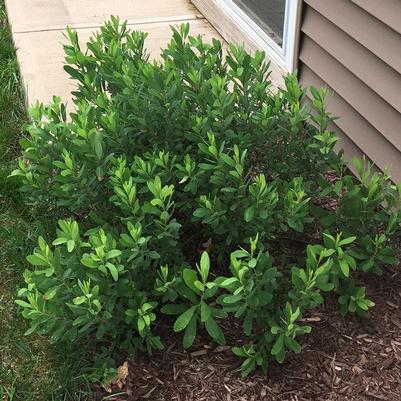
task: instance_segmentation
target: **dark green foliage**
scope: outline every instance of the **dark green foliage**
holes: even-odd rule
[[[191,347],[200,326],[220,345],[226,341],[219,322],[228,317],[241,321],[249,344],[232,350],[245,359],[241,371],[246,375],[258,365],[265,370],[272,359],[282,363],[287,351],[300,352],[299,336],[311,330],[300,322],[305,311],[323,303],[325,291],[338,293],[342,312],[364,313],[374,304],[366,298],[364,288],[355,286],[354,271],[379,273],[384,265],[395,262],[392,240],[399,231],[401,187],[393,185],[386,174],[372,172],[369,163],[354,160],[359,179],[347,174],[347,162],[333,150],[338,138],[326,129],[332,118],[325,107],[326,90],[311,88],[312,104],[304,103],[306,90],[300,88],[295,75],[285,77],[285,89],[272,92],[263,52],[252,56],[232,45],[225,56],[220,42],[205,44],[200,37],[188,37],[188,24],[173,30],[173,40],[162,52],[162,62],[150,62],[144,50],[144,33],[130,32],[113,17],[89,43],[87,54],[81,51],[76,33],[68,29],[71,44],[65,47],[67,64],[64,69],[80,84],[74,95],[76,109],[68,118],[64,104],[57,98],[48,106],[36,105],[31,112],[30,138],[21,142],[25,153],[13,175],[20,178],[27,202],[36,207],[73,216],[72,220],[60,220],[57,238],[50,245],[42,238],[28,261],[35,269],[24,272],[26,287],[20,290],[18,303],[31,323],[30,332],[48,333],[54,341],[97,338],[129,349],[162,347],[162,341],[155,332],[155,323],[163,314],[176,316],[171,330],[183,333],[183,347]],[[290,251],[288,243],[310,244],[298,246],[296,256]]]

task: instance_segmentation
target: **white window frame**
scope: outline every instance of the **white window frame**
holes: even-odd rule
[[[286,71],[293,72],[295,68],[296,62],[297,32],[299,13],[301,0],[286,0],[283,34],[283,46],[280,47],[250,16],[231,0],[215,0],[217,5],[223,9],[228,16],[248,34],[259,48],[265,51],[268,56],[278,65]]]

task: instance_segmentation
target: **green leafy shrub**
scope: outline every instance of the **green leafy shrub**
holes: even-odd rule
[[[354,272],[381,273],[383,266],[396,263],[393,242],[400,230],[401,185],[394,185],[387,174],[375,172],[367,161],[354,160],[357,178],[349,174],[342,152],[334,153],[337,137],[327,129],[332,118],[325,108],[326,90],[311,88],[311,103],[306,102],[306,90],[300,87],[294,74],[285,77],[285,88],[273,92],[268,77],[269,66],[261,51],[252,56],[239,47],[231,46],[225,55],[218,40],[206,45],[200,37],[190,37],[188,24],[173,30],[172,42],[162,51],[160,62],[150,61],[144,47],[145,33],[131,32],[114,17],[88,43],[88,52],[81,51],[76,33],[68,29],[70,44],[66,46],[66,70],[78,85],[74,95],[75,110],[67,118],[66,107],[57,97],[48,107],[37,103],[31,110],[30,138],[22,140],[23,156],[13,176],[19,177],[26,202],[51,214],[72,217],[60,220],[56,239],[50,244],[40,237],[38,249],[27,260],[34,267],[23,274],[27,285],[19,291],[18,304],[23,308],[23,316],[31,321],[30,332],[48,333],[54,341],[94,338],[129,350],[163,348],[155,324],[166,315],[176,316],[170,329],[183,335],[184,348],[192,346],[200,326],[220,345],[226,342],[221,322],[228,317],[241,322],[248,344],[233,347],[233,352],[244,359],[241,372],[248,375],[257,365],[266,370],[271,359],[282,363],[287,351],[301,352],[298,337],[312,330],[301,321],[307,311],[323,303],[325,292],[337,293],[342,314],[357,312],[363,316],[373,304],[358,285]],[[295,255],[290,246],[296,244]]]

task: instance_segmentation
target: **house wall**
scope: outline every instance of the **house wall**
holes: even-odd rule
[[[339,136],[347,157],[366,154],[381,170],[388,166],[393,179],[401,181],[401,0],[304,0],[299,59],[300,82],[305,86],[313,85],[319,87],[327,85],[333,93],[328,108],[335,115],[340,117],[332,126]]]
[[[344,149],[347,157],[366,155],[383,171],[388,166],[394,180],[401,181],[401,0],[303,0],[297,4],[303,10],[297,29],[299,33],[299,56],[297,65],[301,83],[305,86],[328,87],[332,94],[327,109],[340,118],[330,126],[340,137],[339,146]],[[221,7],[219,0],[191,0],[194,4],[228,42],[243,43],[248,50],[255,51],[259,46],[247,32],[243,30]],[[272,73],[271,77],[274,87],[282,86],[282,76],[286,72],[272,59]]]

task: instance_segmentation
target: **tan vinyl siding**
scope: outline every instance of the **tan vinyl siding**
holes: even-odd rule
[[[317,12],[328,19],[340,29],[374,54],[401,74],[401,54],[399,34],[391,28],[375,18],[370,18],[367,20],[366,12],[361,12],[360,8],[355,6],[352,2],[346,1],[341,1],[341,8],[336,1],[323,1],[313,1],[309,2]],[[401,7],[401,1],[398,0],[400,5]],[[367,21],[369,25],[366,26]]]
[[[342,144],[348,156],[364,153],[382,170],[389,165],[394,180],[401,180],[401,0],[387,0],[383,1],[371,0],[339,0],[333,1],[305,0],[300,51],[300,78],[303,85],[326,86],[334,93],[328,107],[332,113],[341,117],[333,125],[342,140]],[[398,12],[399,18],[393,18]]]
[[[382,22],[396,31],[401,34],[401,4],[400,0],[352,0],[352,2],[356,4],[364,10],[368,12],[373,16]]]

